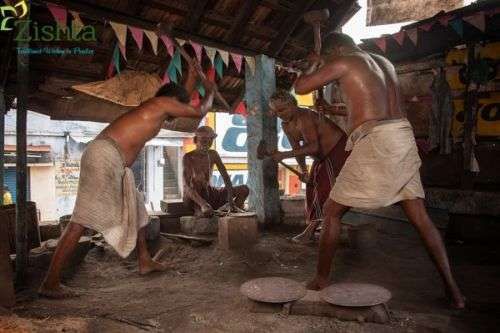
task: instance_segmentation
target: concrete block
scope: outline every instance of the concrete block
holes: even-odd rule
[[[166,215],[161,215],[159,216],[160,220],[160,231],[166,233],[179,233],[181,232],[180,223],[180,217],[171,215],[172,214],[164,214]]]
[[[207,218],[192,216],[184,216],[180,218],[180,226],[181,232],[190,235],[207,235],[216,234],[218,229],[218,221],[217,217]]]
[[[219,220],[218,245],[224,249],[234,249],[247,248],[252,246],[258,241],[258,224],[256,215],[253,213],[241,213],[237,214],[231,214],[230,216],[222,217]]]

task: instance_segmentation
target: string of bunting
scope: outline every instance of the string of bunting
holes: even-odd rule
[[[398,32],[391,35],[385,35],[373,40],[375,44],[384,54],[387,49],[387,41],[391,38],[395,40],[398,45],[403,46],[406,36],[414,46],[418,46],[419,37],[419,33],[426,32],[430,32],[436,24],[446,27],[450,26],[457,35],[463,38],[464,30],[464,22],[485,33],[486,25],[486,17],[495,15],[500,13],[500,7],[499,7],[486,11],[481,11],[462,17],[457,17],[452,14],[444,14],[435,18],[435,19],[410,29],[403,29]]]
[[[162,40],[161,41],[171,59],[163,76],[163,84],[171,82],[177,83],[179,78],[182,74],[182,63],[180,54],[171,38],[165,35],[158,36],[156,32],[111,21],[105,23],[109,23],[117,38],[117,42],[114,49],[111,61],[108,67],[107,76],[111,77],[116,73],[120,73],[120,63],[121,59],[127,62],[127,37],[129,31],[137,47],[141,51],[144,47],[144,36],[146,36],[154,54],[158,56],[158,40]],[[245,62],[245,69],[250,71],[253,76],[255,72],[255,59],[252,57],[222,50],[207,46],[191,41],[175,38],[180,46],[189,43],[195,52],[196,60],[201,63],[204,50],[212,65],[208,72],[214,81],[216,75],[221,79],[224,74],[224,67],[229,67],[231,60],[238,73],[240,73]],[[74,11],[69,11],[63,6],[47,3],[47,7],[58,25],[62,30],[66,31],[68,24],[68,11],[71,15],[72,19],[72,27],[80,31],[84,26],[79,13]],[[203,87],[199,84],[198,91],[201,96],[205,95]]]

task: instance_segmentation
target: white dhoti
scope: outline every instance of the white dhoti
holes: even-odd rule
[[[124,161],[119,147],[110,139],[98,139],[89,143],[82,156],[81,162],[79,183],[75,207],[70,221],[102,233],[106,242],[112,246],[120,256],[127,257],[136,246],[138,230],[148,224],[148,217],[142,195],[137,191],[132,171],[124,166]]]
[[[348,207],[371,208],[378,208],[387,206],[403,200],[419,198],[424,198],[425,196],[419,173],[421,162],[411,125],[405,118],[396,120],[372,121],[363,124],[354,130],[348,138],[346,150],[352,150],[337,178],[334,186],[330,194],[330,198],[339,203]]]

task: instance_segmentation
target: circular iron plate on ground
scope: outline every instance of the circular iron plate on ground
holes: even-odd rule
[[[377,285],[357,283],[341,283],[337,284],[334,284],[320,291],[320,297],[327,302],[334,305],[354,307],[373,306],[379,304],[386,303],[392,296],[389,290]]]
[[[277,277],[267,277],[265,278],[259,278],[248,281],[241,286],[240,290],[242,294],[255,301],[271,303],[284,303],[297,300],[305,296],[306,292],[305,286],[293,280]]]

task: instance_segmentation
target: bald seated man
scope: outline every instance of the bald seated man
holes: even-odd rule
[[[205,217],[213,217],[214,211],[220,208],[227,203],[232,211],[235,206],[242,210],[250,189],[245,185],[241,185],[233,187],[225,166],[216,150],[210,149],[217,135],[210,126],[202,126],[196,130],[194,138],[196,149],[184,155],[183,162],[184,170],[183,174],[184,184],[184,201],[187,206],[194,210],[196,216]],[[212,176],[214,165],[218,169],[224,181],[225,188],[217,188],[210,185],[210,180]]]
[[[417,230],[445,285],[445,292],[449,296],[452,308],[465,308],[465,300],[452,274],[446,250],[439,232],[428,215],[424,203],[425,196],[419,173],[421,163],[415,141],[413,130],[401,108],[399,84],[396,72],[391,62],[382,56],[369,53],[359,48],[349,36],[341,33],[332,33],[325,37],[321,56],[311,55],[310,59],[313,64],[307,74],[300,76],[295,83],[295,91],[299,94],[307,94],[332,82],[338,83],[347,108],[348,137],[346,149],[351,152],[337,178],[324,208],[325,219],[320,241],[318,265],[316,275],[308,285],[310,289],[321,289],[330,284],[330,273],[333,259],[339,240],[342,216],[352,207],[373,209],[400,203],[409,220]]]
[[[136,246],[140,275],[156,271],[164,271],[168,266],[150,257],[145,238],[145,229],[148,219],[142,195],[136,190],[133,173],[130,168],[146,143],[157,135],[165,121],[177,117],[201,118],[205,116],[213,104],[214,86],[210,81],[203,82],[207,92],[203,101],[196,108],[189,105],[189,92],[184,87],[171,83],[161,88],[154,97],[110,123],[93,141],[88,144],[81,158],[80,176],[76,202],[71,219],[59,241],[46,276],[39,290],[39,295],[51,298],[62,298],[78,296],[76,292],[60,283],[61,270],[74,251],[81,236],[87,228],[102,233],[107,243],[112,246],[120,256],[127,257]],[[185,85],[192,91],[196,77],[191,65]]]

